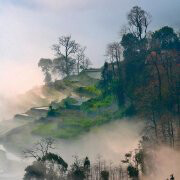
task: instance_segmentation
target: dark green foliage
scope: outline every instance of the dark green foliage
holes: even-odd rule
[[[101,179],[104,180],[109,180],[109,172],[107,171],[101,171]]]
[[[137,178],[139,174],[139,173],[138,169],[131,165],[130,164],[127,168],[128,173],[131,179],[132,178]]]
[[[76,155],[75,158],[74,162],[71,166],[71,168],[69,172],[69,179],[76,180],[84,180],[86,176],[85,171],[83,164],[83,163]]]
[[[138,152],[135,156],[136,162],[139,164],[141,164],[143,160],[143,156],[142,152]]]
[[[45,177],[45,167],[43,163],[35,161],[34,163],[33,161],[33,164],[26,167],[25,170],[25,174],[23,179],[26,180],[32,180],[33,178],[36,179],[43,180]]]
[[[112,70],[109,70],[109,65],[106,61],[104,64],[104,66],[102,72],[101,78],[102,76],[102,78],[99,84],[100,89],[101,88],[103,95],[105,95],[105,96],[112,93],[112,85],[111,87],[113,75]]]
[[[125,116],[134,116],[136,113],[136,108],[132,105],[131,105],[126,109],[125,113],[124,111]]]
[[[170,180],[175,180],[173,173],[171,176],[170,174]]]
[[[84,180],[85,179],[85,175],[83,169],[79,168],[76,168],[72,174],[72,179],[75,180]]]
[[[88,157],[86,157],[84,163],[84,167],[85,169],[89,169],[90,167],[90,161]]]
[[[56,113],[55,108],[54,110],[50,104],[49,108],[47,116],[48,116],[52,117],[56,115]]]
[[[137,46],[139,42],[138,38],[131,33],[126,33],[128,34],[124,34],[121,41],[121,44],[124,48],[126,53],[128,49],[130,51],[131,50],[133,52],[137,50]],[[126,54],[123,55],[128,56]]]
[[[122,79],[118,79],[120,80],[115,80],[112,85],[112,91],[116,98],[117,98],[118,102],[118,104],[120,107],[124,105],[125,101],[125,96],[123,83]]]
[[[68,167],[68,165],[61,157],[56,154],[50,152],[48,153],[44,156],[43,155],[42,160],[43,162],[48,161],[52,161],[59,165],[61,165],[63,167],[64,171],[66,171]]]
[[[52,60],[51,59],[47,59],[41,58],[38,63],[38,67],[40,67],[42,71],[43,72],[45,77],[44,80],[45,83],[48,84],[52,81],[51,73],[52,69]]]
[[[124,96],[124,91],[122,77],[122,73],[121,69],[119,69],[116,76],[113,76],[112,66],[113,68],[114,64],[109,64],[106,62],[105,61],[104,67],[102,73],[102,79],[99,84],[99,86],[101,89],[102,93],[102,97],[105,98],[110,96],[111,95],[115,95],[118,101],[117,101],[120,106],[123,104],[124,104],[125,97]],[[117,64],[116,65],[117,67]]]
[[[173,28],[166,26],[164,27],[159,30],[154,32],[152,36],[152,38],[156,46],[155,47],[159,49],[160,51],[160,49],[164,50],[175,49],[179,49],[180,47],[180,42],[176,33],[175,33]]]
[[[62,101],[64,102],[62,102],[65,108],[69,109],[73,109],[74,106],[73,105],[77,103],[77,100],[73,98],[69,97],[67,97],[67,98]]]

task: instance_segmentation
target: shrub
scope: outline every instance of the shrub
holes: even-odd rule
[[[139,173],[138,169],[131,165],[130,164],[127,168],[128,173],[130,177],[130,178],[137,177],[138,177]]]
[[[101,90],[99,89],[95,86],[88,86],[86,87],[80,87],[76,90],[77,92],[78,93],[89,96],[100,96],[101,94]]]
[[[95,98],[88,100],[90,101],[84,102],[81,106],[81,107],[83,110],[92,111],[96,111],[97,109],[110,106],[113,102],[114,99],[113,96],[106,96],[104,99],[101,95],[100,97]]]

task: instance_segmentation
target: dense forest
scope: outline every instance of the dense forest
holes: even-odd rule
[[[107,45],[105,62],[101,70],[101,80],[91,87],[79,88],[78,91],[87,91],[92,93],[93,95],[88,101],[84,102],[78,110],[78,114],[83,113],[84,122],[79,120],[84,126],[85,131],[91,127],[108,122],[116,114],[118,118],[123,116],[132,117],[138,117],[144,119],[145,125],[142,137],[136,150],[126,153],[119,166],[114,166],[106,162],[101,157],[97,158],[97,162],[91,162],[88,157],[81,159],[75,155],[73,164],[69,166],[62,157],[54,152],[54,140],[50,138],[46,138],[36,144],[30,149],[25,150],[24,154],[26,158],[33,158],[34,162],[26,168],[24,178],[25,180],[36,179],[59,180],[94,180],[98,179],[107,180],[118,180],[130,178],[130,179],[137,180],[149,175],[153,171],[152,152],[162,145],[166,145],[171,148],[176,149],[180,148],[180,72],[180,33],[171,27],[166,26],[154,31],[150,31],[149,26],[152,20],[151,15],[140,7],[136,6],[129,11],[127,18],[127,25],[121,29],[120,39]],[[56,85],[56,79],[62,77],[66,79],[70,76],[81,74],[81,71],[88,69],[91,64],[85,53],[86,47],[81,46],[69,36],[60,36],[58,44],[53,45],[53,49],[56,58],[52,59],[41,58],[38,64],[44,74],[44,80],[47,86],[51,87]],[[101,116],[103,110],[97,112],[89,110],[110,104],[116,103],[118,110],[112,111],[107,116],[104,111],[105,116],[103,120]],[[49,119],[57,116],[62,113],[62,107],[56,111],[51,104],[47,115]],[[64,105],[68,110],[68,103],[74,99],[68,98],[63,101]],[[96,120],[86,120],[89,115]],[[169,179],[174,180],[173,172]],[[116,113],[122,112],[119,116]],[[101,122],[97,120],[101,118]]]

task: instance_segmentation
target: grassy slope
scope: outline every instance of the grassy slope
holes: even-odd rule
[[[57,81],[50,86],[44,86],[40,88],[35,89],[28,92],[28,96],[30,97],[31,101],[34,101],[34,106],[45,106],[50,104],[50,102],[55,101],[59,103],[59,107],[55,110],[56,116],[48,116],[46,117],[30,123],[23,128],[27,128],[28,136],[32,136],[36,135],[41,136],[51,136],[57,138],[63,138],[65,139],[77,137],[77,136],[89,131],[93,127],[102,125],[111,121],[119,119],[124,115],[124,108],[118,109],[114,99],[111,95],[102,99],[100,90],[96,86],[98,81],[89,77],[82,73],[78,76],[74,76]],[[79,109],[74,109],[64,106],[66,101],[66,105],[76,103],[76,100],[71,99],[65,97],[73,96],[80,97],[85,97],[91,99],[88,101],[83,103]],[[24,131],[20,128],[16,132],[17,137],[23,137]],[[60,102],[61,98],[66,98],[66,99]],[[14,133],[10,133],[10,137],[12,137]]]
[[[108,96],[108,97],[100,99],[99,98],[95,98],[91,99],[87,102],[83,103],[80,108],[80,110],[70,109],[65,108],[60,110],[58,110],[60,115],[56,117],[47,117],[46,119],[42,119],[40,122],[36,122],[36,124],[32,132],[37,135],[46,136],[51,136],[57,138],[63,138],[65,139],[77,137],[77,136],[89,131],[91,128],[102,125],[111,121],[119,119],[124,115],[124,107],[123,109],[122,107],[120,111],[117,107],[115,108],[113,107],[117,105],[115,105],[114,100],[111,96]]]

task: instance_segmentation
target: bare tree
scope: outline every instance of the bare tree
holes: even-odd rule
[[[79,75],[81,69],[82,70],[83,70],[88,68],[91,64],[91,63],[88,57],[86,57],[85,53],[86,47],[83,47],[79,48],[79,49],[77,53],[76,61],[77,65],[77,72]]]
[[[27,158],[34,158],[39,161],[40,160],[47,155],[50,151],[50,150],[54,149],[53,142],[54,144],[54,139],[50,138],[46,138],[42,139],[38,142],[35,144],[34,145],[32,148],[27,149],[23,151],[24,153],[24,157]]]
[[[134,6],[128,14],[128,16],[127,16],[130,27],[133,34],[141,40],[142,38],[143,40],[143,34],[145,38],[146,37],[147,31],[147,29],[149,25],[151,22],[151,15],[140,7],[136,6]]]
[[[129,28],[128,24],[126,24],[122,25],[122,27],[120,28],[119,35],[121,39],[125,34],[126,34],[130,32],[130,28]]]
[[[111,63],[113,74],[115,77],[116,71],[115,69],[117,69],[119,73],[120,68],[120,64],[122,52],[122,48],[119,42],[114,42],[109,44],[108,44],[106,52],[106,55],[110,63]]]
[[[57,61],[59,66],[55,66],[56,70],[60,71],[63,74],[67,76],[71,75],[73,71],[72,71],[75,67],[75,59],[76,53],[77,53],[79,49],[79,44],[75,42],[77,41],[71,39],[71,36],[61,36],[59,39],[59,43],[54,45],[53,46],[53,50],[55,51],[57,58],[56,57],[55,62],[57,65]]]

